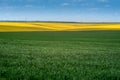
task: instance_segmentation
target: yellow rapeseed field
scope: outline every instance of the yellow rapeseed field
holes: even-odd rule
[[[91,30],[120,30],[120,24],[95,24],[91,23],[91,24],[72,23],[55,23],[41,22],[0,22],[0,32],[7,32],[22,31],[76,31]]]

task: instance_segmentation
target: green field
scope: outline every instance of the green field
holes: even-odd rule
[[[120,80],[120,32],[119,30],[117,31],[88,31],[64,32],[1,32],[0,35],[0,80]]]

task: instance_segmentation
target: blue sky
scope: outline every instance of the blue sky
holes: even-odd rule
[[[0,0],[0,20],[24,20],[37,21],[35,20],[44,21],[70,21],[93,22],[120,22],[120,0]]]

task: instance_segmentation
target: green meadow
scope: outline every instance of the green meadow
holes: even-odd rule
[[[120,31],[107,31],[103,30],[105,31],[72,31],[60,31],[48,32],[50,31],[44,32],[46,31],[40,32],[0,32],[0,80],[120,80]]]

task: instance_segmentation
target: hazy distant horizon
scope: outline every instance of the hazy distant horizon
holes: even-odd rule
[[[46,21],[34,20],[0,20],[0,22],[56,22],[60,23],[58,22],[69,23],[120,23],[120,21],[116,22],[115,22],[110,21],[112,22],[108,21],[110,22],[105,21],[107,22],[103,21],[104,22],[100,21],[93,21],[95,22],[90,21],[86,22],[85,20],[85,22],[81,21]]]

